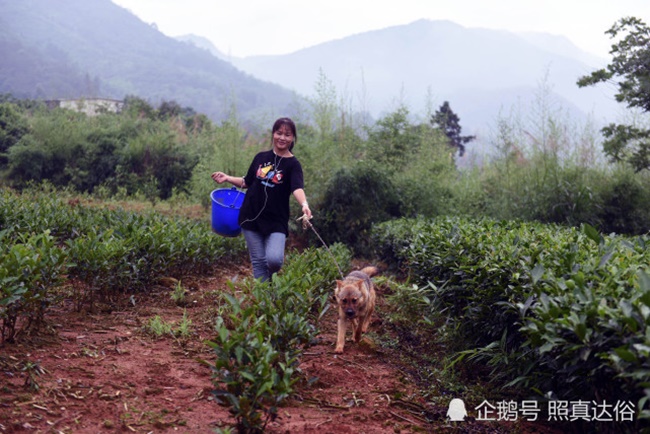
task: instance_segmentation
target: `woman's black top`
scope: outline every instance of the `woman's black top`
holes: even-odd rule
[[[291,194],[297,189],[304,188],[303,170],[300,163],[296,157],[281,157],[276,155],[273,150],[259,152],[254,158],[244,179],[248,188],[239,215],[239,223],[242,228],[259,232],[265,235],[275,232],[282,232],[288,236],[288,224],[290,209],[289,203]]]

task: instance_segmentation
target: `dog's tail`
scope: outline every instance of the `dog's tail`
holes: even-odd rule
[[[377,267],[371,266],[367,266],[360,270],[362,272],[371,277],[378,274],[379,273],[379,269]]]

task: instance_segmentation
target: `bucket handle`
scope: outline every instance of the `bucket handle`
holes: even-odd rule
[[[231,190],[236,190],[237,192],[237,196],[236,194],[235,198],[232,203],[229,207],[230,208],[235,208],[235,205],[240,194],[241,194],[241,190],[237,189],[234,185],[232,188],[231,186]]]

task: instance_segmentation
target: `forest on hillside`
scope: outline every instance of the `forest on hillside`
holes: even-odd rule
[[[362,250],[364,235],[374,223],[400,217],[451,215],[481,216],[577,226],[585,222],[606,233],[641,234],[650,231],[650,164],[647,119],[650,96],[646,73],[636,65],[645,61],[648,48],[642,42],[650,31],[642,21],[632,18],[620,21],[610,32],[623,38],[612,50],[614,57],[610,65],[581,78],[577,85],[585,87],[616,79],[620,83],[617,99],[638,113],[627,123],[611,124],[598,131],[591,123],[574,121],[551,99],[549,90],[541,84],[536,101],[522,113],[499,116],[489,144],[492,148],[491,157],[474,165],[464,160],[464,150],[473,146],[473,137],[462,135],[462,113],[454,113],[453,102],[429,109],[424,119],[416,119],[404,103],[374,122],[360,116],[339,100],[335,86],[323,74],[316,85],[317,93],[294,119],[298,126],[298,145],[295,152],[305,169],[306,190],[316,212],[315,222],[322,228],[328,241],[343,241]],[[270,146],[271,117],[254,125],[241,123],[236,104],[232,103],[228,119],[216,124],[207,116],[172,100],[155,105],[137,96],[127,97],[123,112],[91,117],[71,110],[47,108],[37,101],[20,99],[5,94],[0,103],[0,175],[4,184],[20,189],[29,184],[45,182],[81,193],[103,196],[138,196],[151,200],[187,200],[209,206],[209,193],[215,186],[209,175],[218,170],[233,174],[244,174],[253,155]]]
[[[640,234],[650,230],[650,187],[647,170],[638,171],[625,162],[611,163],[604,156],[598,131],[553,113],[542,99],[536,109],[549,115],[527,125],[514,118],[499,119],[499,131],[493,138],[494,156],[478,164],[468,164],[461,150],[474,146],[470,136],[463,136],[460,118],[447,102],[435,110],[425,122],[414,122],[404,105],[369,125],[360,124],[348,113],[325,96],[313,101],[310,119],[295,118],[298,125],[298,145],[295,151],[305,170],[307,192],[316,211],[315,221],[330,241],[360,242],[373,223],[404,216],[464,215],[558,223],[572,226],[588,223],[605,232]],[[128,97],[125,111],[91,117],[66,109],[48,109],[36,101],[6,98],[0,104],[0,170],[3,184],[19,189],[45,181],[57,188],[100,197],[140,197],[153,203],[164,200],[194,202],[209,206],[209,192],[216,187],[209,175],[218,170],[238,175],[246,171],[253,154],[270,146],[270,121],[253,129],[242,127],[234,109],[229,120],[217,124],[192,109],[168,100],[156,107],[137,97]],[[450,113],[452,129],[443,124]]]
[[[277,85],[262,81],[240,71],[230,64],[195,46],[165,36],[156,27],[143,22],[128,11],[107,0],[86,1],[74,0],[58,3],[45,0],[31,0],[23,2],[0,2],[0,50],[3,60],[0,65],[0,94],[9,93],[20,99],[90,98],[95,97],[121,99],[129,95],[137,95],[157,105],[167,100],[174,100],[185,106],[190,105],[213,120],[227,119],[231,104],[236,104],[241,117],[249,120],[273,110],[287,111],[299,98],[292,92]]]

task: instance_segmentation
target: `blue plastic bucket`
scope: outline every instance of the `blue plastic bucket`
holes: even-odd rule
[[[241,228],[238,223],[239,212],[245,196],[245,192],[240,191],[233,187],[232,189],[218,189],[211,192],[212,209],[211,221],[213,231],[220,235],[228,237],[233,237],[238,236],[241,232]]]

